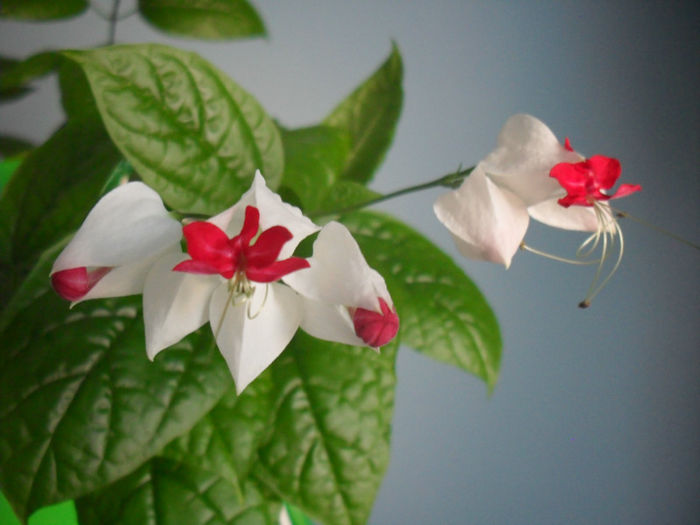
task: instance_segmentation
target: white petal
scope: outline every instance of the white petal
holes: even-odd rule
[[[91,211],[71,241],[55,261],[51,273],[62,270],[79,267],[114,267],[133,263],[161,252],[169,246],[179,242],[181,235],[181,227],[177,220],[170,217],[157,193],[141,182],[133,182],[118,187],[102,197]]]
[[[160,253],[157,253],[151,256],[126,265],[115,267],[106,274],[78,301],[72,302],[71,307],[83,301],[96,298],[119,297],[143,293],[146,277],[152,265],[161,258],[174,253],[180,254],[179,244],[175,244],[168,247]]]
[[[549,176],[551,169],[560,162],[578,162],[584,159],[580,154],[566,150],[549,128],[542,122],[534,117],[524,114],[518,114],[508,118],[499,135],[497,148],[480,163],[489,177],[500,186],[510,190],[529,205],[550,199],[561,192],[561,187],[557,181]]]
[[[303,316],[301,322],[301,328],[309,334],[317,338],[335,342],[343,343],[355,346],[367,346],[355,333],[353,322],[347,308],[341,305],[331,305],[310,299],[302,297]]]
[[[301,310],[298,297],[290,288],[278,283],[266,285],[257,284],[253,296],[247,301],[233,306],[226,285],[216,289],[211,299],[209,317],[218,346],[229,367],[239,393],[275,360],[291,340],[301,321]]]
[[[143,296],[143,309],[145,328],[147,356],[152,359],[163,349],[177,342],[206,323],[209,318],[209,304],[212,294],[217,286],[227,287],[222,279],[215,275],[202,275],[171,271],[181,261],[188,259],[187,254],[175,253],[162,258],[154,264],[146,278]]]
[[[336,222],[330,222],[324,226],[314,244],[312,257],[308,260],[310,268],[288,274],[282,279],[299,293],[309,298],[328,304],[335,304],[379,311],[379,297],[383,298],[391,307],[392,303],[383,278],[367,264],[357,243],[344,225]]]
[[[529,220],[525,204],[517,197],[508,191],[497,186],[487,177],[478,165],[458,189],[445,194],[438,198],[434,205],[434,211],[438,218],[450,231],[460,252],[467,257],[504,264],[507,269],[526,232]]]
[[[302,214],[300,209],[283,202],[280,196],[270,190],[266,185],[260,171],[256,171],[255,177],[251,187],[234,206],[208,220],[225,231],[231,238],[239,233],[243,225],[245,214],[245,208],[249,205],[257,207],[260,213],[260,226],[262,230],[278,225],[284,226],[292,233],[293,238],[284,245],[278,259],[284,259],[291,256],[299,243],[307,236],[321,229]]]
[[[593,207],[573,206],[566,208],[558,204],[557,199],[552,199],[529,207],[528,211],[531,217],[541,222],[550,226],[569,230],[584,231],[596,231],[598,223]]]

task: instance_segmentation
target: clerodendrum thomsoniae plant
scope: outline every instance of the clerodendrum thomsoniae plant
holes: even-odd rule
[[[367,188],[391,143],[402,107],[402,61],[397,45],[373,73],[313,127],[285,129],[225,73],[192,52],[157,44],[113,45],[117,21],[128,15],[141,16],[163,31],[200,38],[232,38],[264,35],[264,25],[253,7],[243,0],[203,3],[195,16],[186,9],[192,2],[141,0],[133,13],[87,0],[4,1],[2,16],[37,19],[77,15],[90,6],[108,21],[108,45],[85,50],[57,50],[3,63],[0,97],[24,96],[34,78],[57,71],[67,122],[39,147],[3,139],[4,188],[0,197],[0,338],[0,488],[20,520],[51,503],[74,499],[80,524],[147,523],[155,515],[159,525],[210,523],[212,515],[233,524],[304,520],[304,513],[325,524],[365,523],[388,463],[397,351],[399,343],[477,376],[493,389],[499,370],[501,343],[497,320],[478,289],[448,255],[395,217],[366,210],[370,204],[433,186],[451,187],[434,205],[464,255],[508,265],[518,248],[542,253],[522,242],[530,217],[556,227],[593,232],[579,255],[599,268],[585,303],[600,291],[622,256],[622,233],[606,200],[621,171],[615,158],[581,156],[532,116],[516,115],[504,125],[496,149],[476,165],[384,196]],[[606,261],[614,246],[621,248],[611,271],[605,272]],[[640,189],[623,184],[615,197]]]

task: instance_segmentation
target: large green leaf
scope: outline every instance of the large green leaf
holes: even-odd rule
[[[385,346],[379,355],[367,348],[357,348],[320,341],[300,332],[270,369],[274,386],[274,409],[271,437],[258,451],[259,459],[254,474],[287,501],[296,505],[312,517],[328,524],[358,524],[366,522],[389,459],[389,445],[394,396],[396,343]]]
[[[317,210],[325,204],[325,193],[337,181],[343,170],[350,148],[349,135],[343,130],[326,126],[314,126],[292,130],[282,130],[282,138],[285,154],[284,186],[292,190],[300,200],[306,212]]]
[[[89,301],[69,310],[67,304],[54,294],[48,293],[40,296],[15,316],[0,336],[3,342],[0,358],[0,486],[22,520],[34,510],[51,503],[84,495],[130,473],[162,449],[169,441],[186,432],[215,405],[233,383],[208,329],[203,329],[163,352],[152,363],[146,357],[142,322],[137,298],[105,301]]]
[[[400,336],[401,342],[435,359],[471,372],[484,380],[491,389],[496,383],[500,364],[501,346],[500,332],[496,318],[480,291],[448,255],[416,231],[390,217],[375,213],[363,212],[347,216],[341,220],[353,233],[370,265],[379,271],[385,278],[400,317]]]
[[[97,199],[108,175],[121,158],[98,120],[70,121],[44,144],[33,150],[15,172],[0,196],[0,271],[3,275],[0,291],[0,304],[4,302],[13,288],[23,277],[44,250],[77,228]]]
[[[233,387],[220,401],[190,432],[173,441],[163,452],[162,456],[193,466],[216,472],[232,484],[239,494],[257,458],[257,449],[271,432],[271,421],[273,413],[273,386],[270,372],[265,372],[260,376],[237,397]]]
[[[0,4],[0,16],[22,19],[33,20],[43,20],[61,18],[73,16],[78,14],[85,10],[88,6],[88,0],[3,0]]]
[[[144,180],[159,192],[165,202],[179,211],[190,213],[214,214],[233,204],[250,185],[256,169],[261,169],[269,185],[274,189],[280,183],[283,167],[283,149],[277,128],[253,97],[205,60],[195,54],[161,45],[145,44],[109,47],[95,50],[66,52],[67,56],[81,65],[86,74],[105,125],[114,142]]]
[[[390,56],[368,79],[357,88],[326,117],[324,123],[347,131],[351,138],[351,149],[342,177],[364,183],[368,182],[381,162],[392,141],[401,110],[403,97],[402,83],[403,69],[401,57],[397,47],[393,44]]]
[[[265,28],[261,18],[250,3],[245,0],[139,0],[138,4],[140,12],[151,24],[164,31],[176,34],[211,39],[221,39],[260,36],[265,35]]]
[[[138,470],[101,491],[78,500],[77,505],[81,525],[277,525],[280,506],[280,502],[267,500],[252,482],[247,482],[244,486],[242,501],[232,484],[215,472],[169,459],[156,457]]]
[[[58,68],[58,76],[61,95],[61,103],[66,114],[70,119],[94,117],[98,114],[97,106],[83,69],[77,64],[74,61],[63,59]]]

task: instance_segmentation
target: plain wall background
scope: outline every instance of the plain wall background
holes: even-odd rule
[[[505,347],[499,384],[490,399],[481,381],[403,348],[400,353],[391,463],[371,518],[372,524],[560,524],[564,523],[679,524],[700,522],[700,365],[698,251],[631,222],[623,222],[626,246],[622,267],[586,312],[575,307],[590,283],[592,269],[568,266],[523,253],[516,256],[509,270],[460,258],[448,234],[432,215],[432,203],[441,190],[430,190],[380,206],[402,218],[453,254],[486,295],[501,321]],[[405,104],[394,143],[372,186],[382,192],[425,181],[477,161],[493,148],[499,129],[511,113],[528,112],[544,120],[561,139],[568,135],[577,150],[589,155],[600,153],[621,159],[624,182],[642,184],[643,192],[618,202],[619,207],[697,242],[700,150],[699,116],[700,11],[693,2],[380,1],[253,0],[267,24],[268,39],[213,44],[166,37],[133,16],[118,25],[117,42],[163,42],[200,52],[257,97],[270,114],[289,127],[316,123],[386,58],[393,38],[403,54],[405,69]],[[69,22],[33,24],[0,21],[0,54],[21,57],[48,48],[93,46],[105,40],[108,25],[91,12]],[[0,131],[42,142],[62,121],[56,80],[52,79],[40,82],[36,94],[0,108]],[[583,237],[533,225],[526,236],[528,243],[567,255]]]

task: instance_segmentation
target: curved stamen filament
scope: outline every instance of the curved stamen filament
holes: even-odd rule
[[[598,226],[596,231],[586,238],[577,249],[575,259],[567,258],[545,252],[529,246],[522,242],[520,248],[526,251],[560,262],[577,265],[597,265],[595,273],[584,300],[579,303],[579,307],[584,308],[588,307],[593,299],[605,286],[620,266],[624,249],[624,238],[620,227],[609,207],[598,202],[593,202],[593,208]],[[619,248],[616,260],[608,274],[603,278],[603,270],[605,263],[615,248]],[[599,249],[601,257],[591,258]]]
[[[265,293],[262,301],[260,305],[255,314],[251,314],[251,305],[252,301],[249,301],[247,307],[247,316],[249,320],[253,320],[258,317],[266,303],[268,295],[269,288],[269,284],[267,282],[265,285]]]

